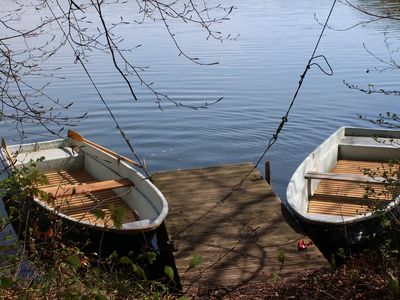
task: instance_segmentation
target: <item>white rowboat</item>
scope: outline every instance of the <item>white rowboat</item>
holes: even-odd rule
[[[162,224],[168,213],[168,203],[160,191],[146,178],[130,164],[126,162],[109,150],[84,139],[67,138],[63,139],[5,147],[1,148],[0,155],[4,166],[18,168],[43,156],[45,159],[37,164],[38,169],[47,177],[48,184],[40,187],[40,189],[51,194],[54,199],[52,203],[44,201],[36,197],[33,200],[35,204],[46,211],[57,214],[63,222],[70,224],[78,224],[80,228],[97,231],[109,231],[121,234],[138,234],[155,230]],[[110,215],[112,209],[117,207],[123,212],[122,226],[115,226]],[[12,156],[13,167],[8,156]],[[99,217],[100,210],[103,216]]]
[[[377,204],[382,208],[380,212],[388,212],[398,207],[400,199],[398,190],[393,193],[385,193],[385,184],[388,180],[388,173],[398,171],[399,163],[392,165],[388,162],[395,160],[400,160],[400,130],[390,130],[355,128],[342,127],[333,134],[307,156],[294,173],[287,188],[287,204],[296,217],[309,224],[326,226],[331,225],[354,224],[372,219],[377,216]],[[366,188],[371,187],[376,191],[369,199],[365,197]],[[399,177],[391,178],[396,184],[399,188]]]

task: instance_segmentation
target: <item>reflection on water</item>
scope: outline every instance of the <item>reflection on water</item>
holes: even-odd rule
[[[233,14],[230,20],[221,25],[224,31],[241,34],[237,41],[227,41],[223,43],[208,41],[192,27],[179,27],[178,38],[181,44],[188,53],[206,62],[219,61],[219,66],[196,66],[178,55],[177,50],[163,28],[153,23],[125,26],[126,46],[144,45],[132,53],[133,58],[138,64],[151,67],[143,74],[148,81],[155,82],[154,87],[173,98],[186,103],[198,103],[223,96],[224,100],[207,109],[196,110],[168,107],[163,111],[158,109],[153,95],[133,82],[140,100],[136,103],[132,100],[126,87],[114,71],[109,57],[102,55],[93,56],[88,65],[105,98],[109,103],[118,120],[141,156],[145,157],[151,171],[198,167],[257,160],[286,110],[304,67],[310,56],[321,28],[316,19],[324,20],[330,8],[332,1],[228,1],[239,8]],[[328,30],[322,40],[317,54],[325,54],[335,73],[332,77],[325,76],[315,67],[309,72],[289,120],[278,141],[267,156],[272,166],[272,184],[280,196],[284,198],[286,186],[291,175],[307,154],[340,126],[371,126],[358,118],[357,114],[373,114],[397,109],[396,99],[379,95],[365,95],[345,87],[343,80],[363,86],[369,83],[385,83],[388,88],[395,86],[394,73],[365,73],[367,69],[378,65],[377,61],[364,50],[363,43],[378,55],[387,56],[382,33],[387,24],[395,31],[399,29],[389,21],[383,20],[364,26],[360,26],[348,31],[338,31]],[[52,58],[51,65],[65,67],[57,74],[67,79],[55,80],[47,91],[52,95],[63,100],[75,102],[71,114],[88,113],[88,118],[75,129],[83,135],[124,155],[129,155],[127,148],[84,73],[74,62],[74,56],[66,52]],[[365,20],[365,16],[339,3],[334,11],[330,25],[336,28],[345,28]],[[28,141],[40,140],[48,137],[40,126],[27,126]],[[1,124],[0,134],[10,141],[18,135],[12,125]],[[371,8],[381,1],[369,1]]]

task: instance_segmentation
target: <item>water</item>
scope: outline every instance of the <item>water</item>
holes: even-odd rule
[[[201,167],[250,161],[257,161],[277,127],[291,100],[300,76],[311,54],[321,29],[315,17],[323,23],[333,1],[260,1],[252,0],[244,1],[221,1],[237,6],[229,21],[218,26],[224,33],[241,34],[236,41],[206,41],[204,32],[193,26],[175,25],[177,38],[187,53],[205,62],[220,62],[214,66],[198,66],[179,55],[169,36],[160,24],[149,22],[124,26],[118,33],[126,37],[123,46],[128,47],[143,44],[131,54],[136,65],[151,67],[142,75],[158,89],[172,98],[187,104],[200,104],[224,96],[223,100],[207,109],[191,110],[166,104],[163,110],[159,110],[154,96],[133,80],[133,86],[139,98],[138,102],[133,101],[126,86],[113,68],[110,57],[99,53],[89,58],[88,67],[104,97],[140,156],[145,158],[150,172]],[[396,72],[365,72],[380,64],[364,50],[363,43],[378,56],[387,57],[383,33],[387,25],[395,42],[398,41],[398,26],[387,19],[347,31],[326,30],[317,53],[325,55],[333,69],[334,75],[330,77],[323,74],[315,67],[310,70],[291,113],[288,122],[275,145],[265,158],[271,161],[273,188],[284,201],[287,183],[295,169],[312,150],[340,126],[372,126],[358,118],[358,114],[374,115],[378,112],[398,111],[398,100],[394,97],[367,95],[349,89],[343,84],[343,80],[366,87],[368,83],[385,83],[385,87],[396,89]],[[56,74],[66,79],[52,79],[47,92],[54,97],[75,103],[68,113],[75,116],[87,111],[88,117],[73,128],[86,137],[126,156],[130,156],[129,150],[79,64],[75,64],[72,51],[65,49],[45,64],[50,67],[64,67]],[[333,13],[330,25],[336,28],[345,28],[366,20],[364,15],[339,3]],[[25,127],[27,137],[24,142],[46,140],[50,136],[42,127],[29,125]],[[19,138],[14,125],[1,123],[0,135],[6,137],[10,144]],[[115,6],[106,13],[113,18],[130,11]],[[369,4],[375,9],[380,9],[381,2],[370,0]],[[132,19],[132,14],[127,13],[125,19]]]

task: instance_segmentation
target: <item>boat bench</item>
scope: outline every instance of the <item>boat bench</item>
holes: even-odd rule
[[[101,191],[124,187],[133,187],[134,185],[129,179],[125,178],[120,178],[122,179],[117,179],[102,181],[91,183],[86,183],[73,185],[57,186],[41,188],[41,190],[47,193],[52,195],[53,197],[57,197],[70,196],[76,194],[81,194],[91,192]]]
[[[312,179],[323,180],[343,181],[346,182],[360,183],[383,184],[386,179],[382,177],[371,177],[366,175],[346,174],[341,173],[325,172],[310,171],[305,174],[305,179],[307,179],[307,185],[308,199],[310,200],[312,196],[311,183]]]

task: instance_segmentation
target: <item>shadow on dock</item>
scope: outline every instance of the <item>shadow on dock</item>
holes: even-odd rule
[[[251,162],[238,164],[198,169],[161,172],[153,174],[153,180],[168,200],[170,209],[169,215],[166,220],[166,226],[170,239],[174,240],[177,251],[175,255],[176,263],[184,289],[198,289],[202,286],[236,286],[247,282],[259,280],[266,281],[276,278],[289,278],[298,275],[306,269],[314,269],[328,266],[327,261],[315,246],[310,246],[306,251],[299,251],[296,244],[301,240],[309,241],[310,239],[293,219],[271,188],[263,178],[257,169],[253,170],[250,175],[238,189],[231,191],[254,166]],[[191,267],[193,256],[202,257],[198,267]]]

